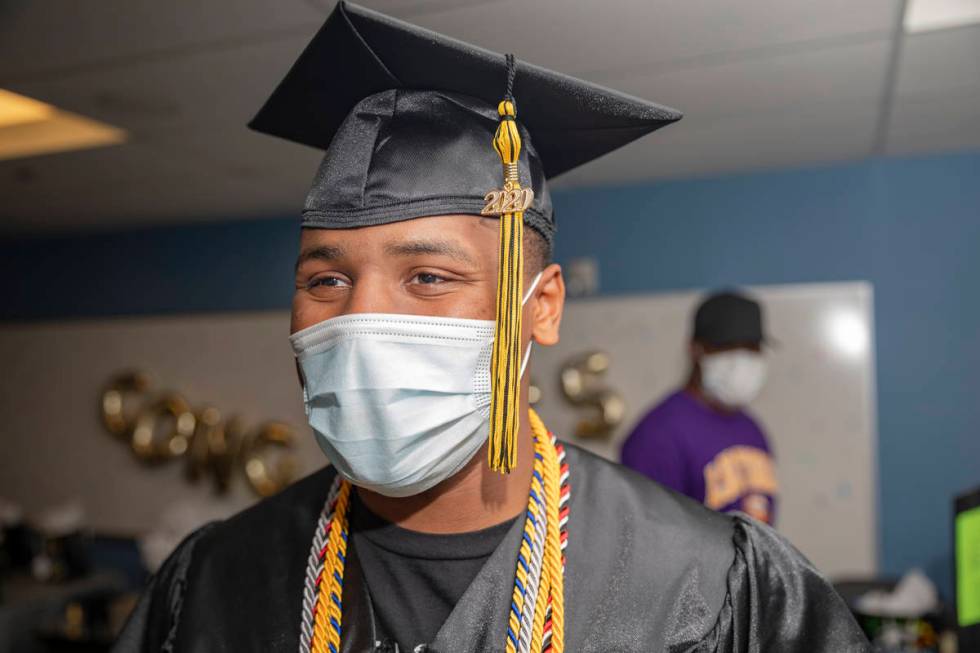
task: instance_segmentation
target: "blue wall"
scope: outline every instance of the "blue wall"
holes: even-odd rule
[[[266,309],[289,307],[293,288],[293,268],[297,252],[299,232],[297,220],[266,219],[70,236],[27,238],[0,242],[0,321],[9,320]]]
[[[924,158],[876,160],[848,165],[626,187],[559,192],[555,198],[559,217],[558,260],[591,255],[599,260],[603,292],[614,293],[750,284],[870,280],[875,286],[879,424],[880,552],[882,572],[899,574],[912,565],[922,566],[947,592],[951,586],[951,496],[980,482],[980,152]],[[280,308],[288,307],[298,231],[294,220],[280,219],[133,231],[97,235],[0,241],[0,320]]]

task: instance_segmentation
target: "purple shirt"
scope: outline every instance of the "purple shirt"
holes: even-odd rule
[[[774,522],[777,487],[770,450],[765,435],[753,419],[743,411],[721,413],[712,409],[682,389],[670,395],[644,417],[624,443],[621,455],[621,463],[718,511],[739,510],[768,523]]]

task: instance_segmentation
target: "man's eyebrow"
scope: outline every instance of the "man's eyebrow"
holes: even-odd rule
[[[296,264],[297,269],[304,263],[311,260],[317,260],[327,262],[333,262],[343,257],[345,253],[344,249],[337,246],[320,245],[303,250],[297,259]]]
[[[427,240],[393,241],[386,244],[384,250],[387,256],[439,255],[443,255],[464,263],[474,264],[474,260],[466,250],[455,242],[444,240]]]

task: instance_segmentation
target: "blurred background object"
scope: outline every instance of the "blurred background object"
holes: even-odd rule
[[[260,496],[269,496],[283,489],[295,480],[296,459],[287,452],[293,445],[293,429],[285,423],[268,421],[247,433],[240,417],[234,416],[223,422],[221,412],[210,404],[196,410],[181,395],[171,391],[160,392],[153,389],[150,376],[142,372],[122,372],[114,375],[106,385],[102,395],[102,421],[109,433],[128,445],[139,460],[149,466],[175,461],[186,461],[185,474],[189,481],[194,482],[209,475],[218,494],[226,493],[239,467],[253,491]],[[266,455],[269,450],[278,451],[278,455]]]
[[[980,650],[980,485],[956,497],[954,503],[954,526],[955,588],[956,624],[959,630],[961,648],[965,651]]]
[[[687,115],[679,124],[560,178],[553,189],[560,227],[555,255],[569,276],[570,302],[559,348],[535,348],[531,367],[543,415],[567,438],[584,422],[580,443],[610,458],[643,408],[682,379],[686,316],[705,289],[738,286],[760,294],[784,348],[771,360],[771,382],[751,408],[771,434],[781,492],[778,526],[827,573],[890,591],[907,571],[918,567],[937,588],[943,619],[954,608],[960,571],[954,565],[953,497],[980,483],[980,401],[980,256],[980,11],[975,0],[908,0],[747,2],[627,0],[600,3],[551,0],[364,0],[370,7],[520,58],[674,105]],[[0,511],[0,651],[103,649],[147,573],[182,535],[200,523],[229,515],[324,462],[305,425],[291,352],[286,340],[299,211],[319,153],[250,133],[244,126],[332,8],[333,0],[303,0],[160,4],[139,0],[88,3],[0,0],[0,361],[0,495],[9,501]],[[107,380],[126,370],[145,370],[181,396],[195,426],[168,439],[175,402],[142,430],[151,454],[162,441],[177,460],[146,468],[119,438],[131,438],[141,380],[108,393]],[[72,504],[78,508],[72,529],[51,529],[42,514]],[[579,394],[566,398],[562,369],[579,370]]]
[[[603,384],[603,379],[611,364],[610,356],[602,350],[593,350],[571,357],[562,364],[559,373],[561,393],[566,402],[574,407],[577,413],[584,414],[569,433],[576,438],[587,439],[607,439],[623,421],[626,408],[623,398],[617,391]]]

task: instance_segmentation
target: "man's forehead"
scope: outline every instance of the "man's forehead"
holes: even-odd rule
[[[447,255],[457,259],[471,261],[484,255],[496,257],[497,253],[498,223],[497,219],[468,215],[451,215],[426,217],[386,224],[344,229],[303,228],[301,232],[301,255],[312,248],[326,248],[336,257],[367,248],[376,253],[393,256],[419,254],[436,254]]]

